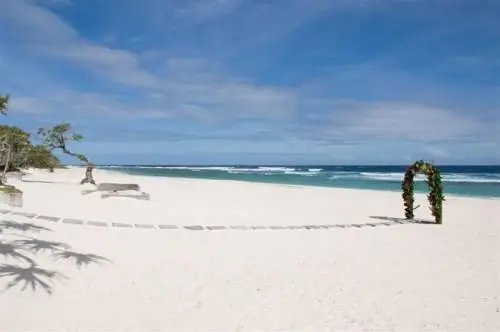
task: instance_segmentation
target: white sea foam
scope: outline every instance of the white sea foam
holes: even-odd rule
[[[207,171],[212,171],[223,172],[231,174],[246,174],[265,175],[269,176],[282,174],[291,175],[312,177],[317,176],[325,176],[331,180],[362,180],[385,181],[402,181],[405,173],[391,172],[366,172],[340,171],[333,171],[317,168],[271,167],[272,166],[248,167],[226,166],[115,166],[111,165],[109,166],[100,166],[105,168],[120,169],[134,168],[135,169],[154,169],[177,170],[183,170],[196,172]],[[488,174],[442,173],[443,182],[454,183],[500,183],[500,174],[496,173]],[[416,174],[415,181],[420,182],[425,181],[427,177],[423,174]]]
[[[446,173],[442,175],[443,182],[455,182],[486,183],[500,183],[500,174],[486,174],[482,175],[474,174],[466,174]],[[379,181],[402,181],[405,173],[384,173],[364,172],[359,173],[339,175],[338,174],[334,175],[333,179],[365,179]],[[417,174],[414,179],[415,181],[419,182],[426,181],[426,176],[423,174]]]
[[[292,175],[310,176],[314,176],[318,173],[315,172],[305,171],[297,171],[293,170],[295,171],[287,171],[283,174]]]

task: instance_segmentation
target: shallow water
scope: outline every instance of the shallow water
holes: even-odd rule
[[[405,170],[407,166],[246,166],[242,165],[222,166],[175,166],[153,165],[102,165],[98,168],[115,170],[137,175],[225,180],[235,180],[253,182],[330,187],[394,191],[401,191],[401,184]],[[445,195],[454,195],[478,197],[500,197],[500,166],[439,166],[442,174]],[[415,192],[427,192],[424,175],[417,175],[416,180]]]

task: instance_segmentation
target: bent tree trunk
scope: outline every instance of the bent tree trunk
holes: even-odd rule
[[[68,155],[78,158],[78,159],[86,164],[86,167],[85,176],[80,182],[80,184],[91,183],[89,184],[97,185],[93,177],[93,176],[92,172],[94,167],[93,167],[92,163],[88,160],[88,158],[81,154],[77,154],[70,151],[65,148],[63,148],[63,152]]]
[[[89,162],[87,162],[86,173],[85,171],[85,176],[80,182],[81,185],[88,183],[95,185],[97,185],[93,178],[92,172],[93,170],[93,165]]]

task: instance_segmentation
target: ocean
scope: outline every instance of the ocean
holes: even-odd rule
[[[189,178],[223,180],[232,180],[252,182],[313,186],[346,188],[391,191],[401,191],[401,184],[406,166],[247,166],[241,165],[219,166],[174,166],[152,165],[101,165],[96,168],[110,169],[136,175],[167,177]],[[439,166],[442,174],[445,195],[451,195],[496,198],[500,198],[500,166]],[[419,174],[415,180],[415,191],[423,193],[427,192],[425,176]]]

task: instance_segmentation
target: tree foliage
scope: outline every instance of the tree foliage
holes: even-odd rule
[[[407,168],[402,185],[403,192],[402,196],[404,201],[406,219],[414,219],[414,178],[416,174],[420,172],[425,174],[427,177],[427,181],[430,191],[427,197],[430,204],[430,210],[435,219],[438,224],[442,224],[442,203],[445,199],[441,178],[440,171],[437,167],[429,163],[419,160]]]
[[[62,123],[50,128],[40,128],[38,131],[39,138],[40,136],[42,140],[42,145],[50,151],[57,149],[60,149],[64,153],[71,156],[78,158],[79,160],[88,164],[89,162],[88,158],[82,154],[75,153],[69,150],[68,145],[71,141],[79,142],[83,140],[83,136],[79,134],[74,132],[70,124],[68,123]]]
[[[77,158],[86,164],[86,168],[85,177],[81,180],[80,184],[90,183],[96,185],[92,174],[93,166],[90,161],[85,155],[73,152],[69,150],[68,145],[71,141],[77,142],[83,140],[83,136],[73,131],[73,129],[69,123],[62,123],[50,128],[40,128],[37,133],[42,140],[42,145],[50,151],[57,149],[60,149],[63,153]]]
[[[39,168],[48,168],[52,170],[57,167],[61,166],[58,159],[48,150],[40,146],[33,146],[30,140],[30,134],[17,127],[1,125],[0,128],[0,163],[1,169],[0,180],[0,184],[4,190],[9,189],[17,189],[9,186],[5,187],[6,179],[6,173],[9,171],[15,171],[24,168],[34,167]],[[9,95],[4,96],[0,95],[0,114],[6,115],[9,101]]]
[[[9,95],[3,96],[0,95],[0,113],[4,115],[6,115],[7,109],[8,109]]]
[[[49,150],[42,146],[33,146],[30,140],[30,134],[17,127],[7,126],[0,126],[0,144],[3,148],[0,152],[0,163],[3,167],[7,166],[7,171],[23,168],[29,168],[29,167],[50,169],[62,167],[59,161]],[[9,160],[8,165],[6,165],[7,159]],[[11,155],[7,156],[8,152]]]
[[[6,171],[12,168],[18,168],[22,166],[25,161],[25,158],[31,146],[29,133],[28,133],[17,127],[5,126],[0,126],[0,164],[3,165]]]
[[[26,158],[25,167],[30,167],[42,169],[48,169],[53,170],[61,167],[60,160],[55,156],[45,146],[39,145],[35,145],[37,146],[32,146],[28,153]]]

